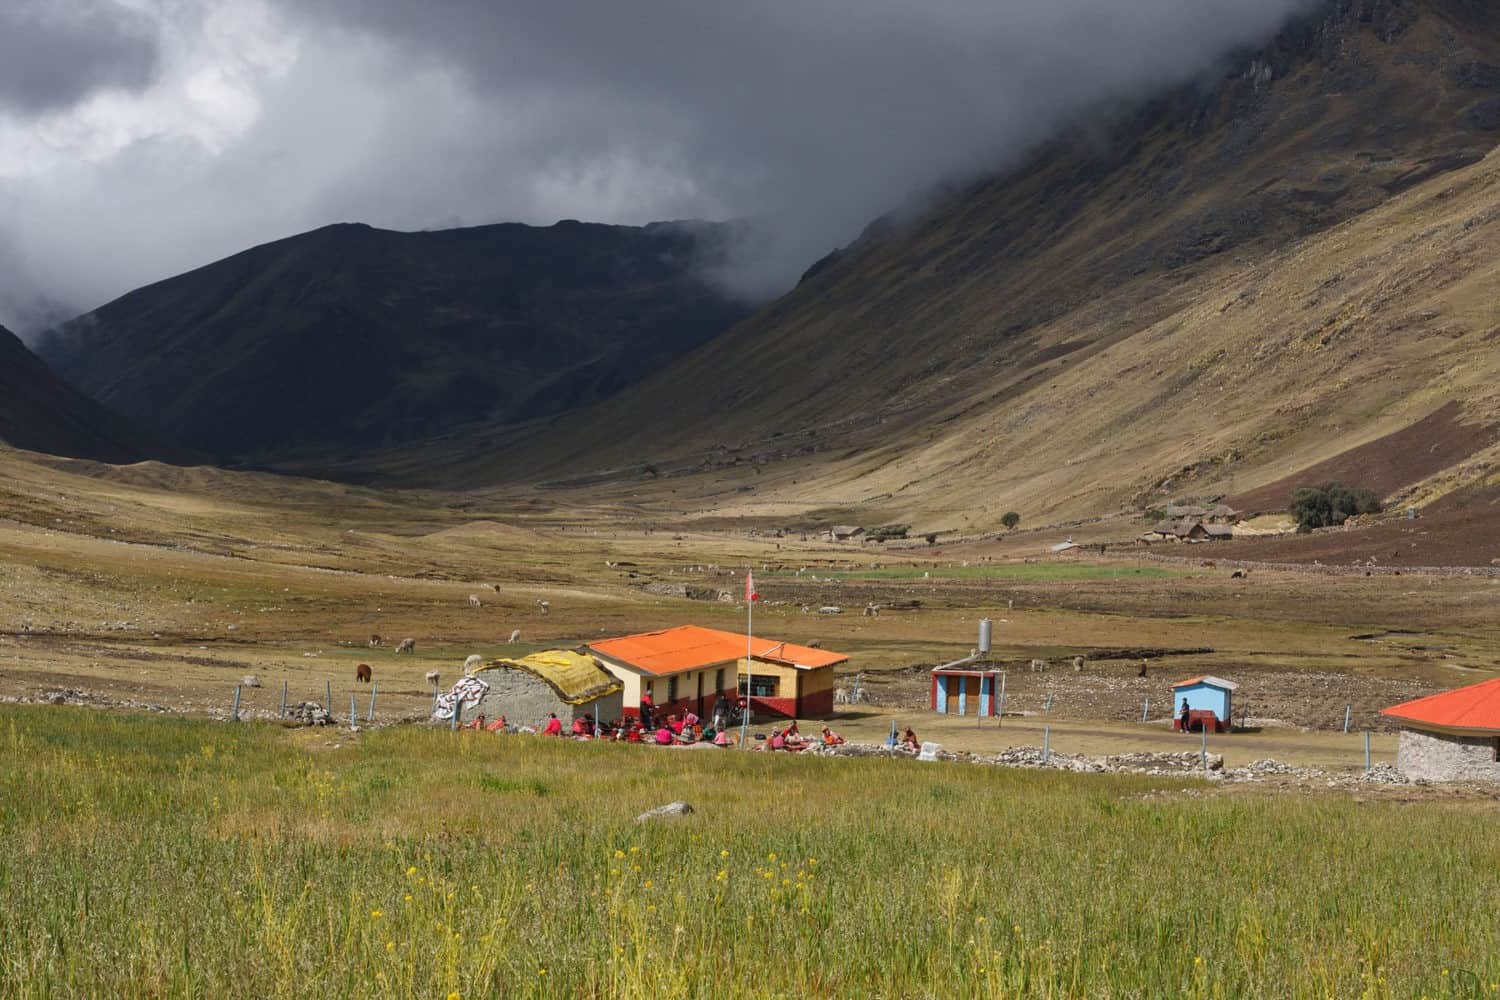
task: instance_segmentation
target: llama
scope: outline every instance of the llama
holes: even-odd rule
[[[415,655],[415,638],[404,638],[398,645],[395,651],[398,656],[403,653]]]
[[[440,674],[438,670],[433,670],[426,673],[425,678],[430,685],[436,690],[439,688]]]
[[[510,636],[509,643],[513,644],[519,642],[521,638],[521,630],[518,628],[513,630]]]
[[[1085,661],[1084,657],[1080,656],[1076,656],[1072,658],[1072,666],[1075,673],[1082,673]]]
[[[471,674],[483,664],[483,658],[477,654],[471,654],[466,659],[463,667],[465,675]]]
[[[543,615],[550,613],[550,602],[545,600],[538,600],[536,603]]]
[[[381,635],[372,633],[369,638],[368,645],[371,648],[375,648],[381,646],[383,642],[383,638]]]
[[[482,607],[482,602],[480,598],[477,594],[469,594],[468,598],[469,607],[478,608]]]
[[[363,683],[370,683],[372,680],[372,669],[369,664],[361,663],[356,667],[356,682]]]

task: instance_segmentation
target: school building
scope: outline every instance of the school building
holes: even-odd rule
[[[755,717],[811,718],[832,715],[835,667],[849,659],[842,654],[782,641],[770,640],[691,625],[591,642],[587,647],[601,667],[623,683],[623,712],[626,717],[639,716],[642,693],[648,693],[659,711],[680,714],[692,712],[706,719],[711,715],[714,702],[721,693],[731,700],[739,694],[747,696]]]

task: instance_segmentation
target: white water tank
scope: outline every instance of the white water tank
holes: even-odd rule
[[[992,623],[990,619],[986,618],[982,618],[979,622],[978,629],[978,641],[977,648],[979,653],[983,654],[987,654],[991,651],[992,637]]]

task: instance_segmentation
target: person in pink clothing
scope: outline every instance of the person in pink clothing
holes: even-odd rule
[[[656,731],[655,738],[655,742],[659,745],[672,745],[674,741],[673,733],[667,726],[663,726]]]

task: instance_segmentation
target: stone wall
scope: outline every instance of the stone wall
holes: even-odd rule
[[[478,675],[491,686],[481,710],[492,719],[504,714],[509,724],[541,726],[549,714],[555,712],[559,718],[569,723],[576,717],[581,717],[598,709],[605,720],[617,719],[621,710],[621,695],[617,693],[597,702],[573,706],[562,701],[549,685],[527,672],[516,669],[496,669]]]
[[[1481,780],[1500,782],[1500,762],[1496,761],[1496,736],[1465,736],[1403,728],[1399,736],[1397,764],[1403,776],[1413,780],[1444,781],[1460,781]]]

